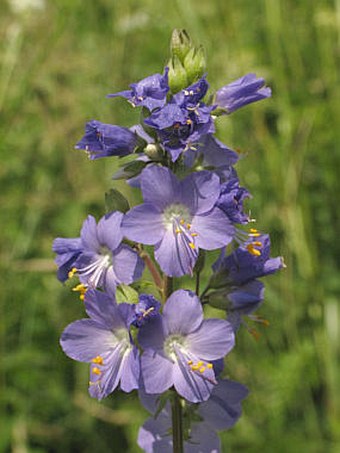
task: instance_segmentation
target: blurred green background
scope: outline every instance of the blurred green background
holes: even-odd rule
[[[239,333],[237,346],[230,356],[227,366],[228,376],[249,386],[251,392],[244,404],[244,413],[236,427],[222,435],[224,452],[340,452],[340,273],[340,208],[340,86],[339,82],[340,34],[340,0],[179,0],[165,2],[153,0],[7,0],[0,0],[0,91],[1,211],[2,223],[1,246],[0,379],[0,452],[28,453],[59,452],[139,452],[136,442],[138,428],[146,417],[134,394],[116,394],[99,404],[87,395],[88,366],[65,358],[58,344],[59,334],[68,323],[83,316],[83,308],[76,295],[56,281],[51,244],[55,236],[75,237],[87,213],[100,217],[104,210],[104,192],[116,185],[110,179],[117,161],[105,158],[91,163],[82,152],[73,150],[74,143],[82,136],[85,122],[92,119],[128,126],[138,122],[138,113],[122,100],[105,99],[105,94],[125,89],[131,83],[162,69],[167,60],[169,38],[173,28],[186,28],[197,43],[203,44],[207,51],[210,84],[217,88],[249,72],[263,76],[274,91],[272,99],[251,105],[218,122],[219,137],[231,146],[248,154],[237,166],[241,181],[255,195],[249,204],[260,228],[271,233],[274,255],[284,255],[287,269],[267,279],[266,302],[259,313],[271,322],[268,328],[258,327],[262,337],[256,342],[245,328]]]

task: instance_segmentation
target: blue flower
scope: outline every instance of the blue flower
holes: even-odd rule
[[[269,235],[261,235],[254,230],[251,238],[226,257],[222,254],[218,260],[214,263],[213,268],[215,272],[213,279],[218,282],[219,289],[208,296],[213,305],[226,307],[228,315],[228,319],[233,325],[235,330],[238,328],[244,315],[250,316],[261,304],[264,298],[264,284],[257,279],[273,273],[284,267],[284,263],[282,257],[270,258],[270,240]]]
[[[125,156],[134,152],[137,147],[143,143],[143,140],[133,132],[127,128],[122,127],[109,124],[105,124],[96,120],[92,120],[86,124],[85,134],[81,140],[76,145],[74,148],[84,150],[88,153],[90,160],[111,156]]]
[[[143,170],[141,177],[141,187],[145,204],[134,207],[126,214],[122,225],[124,234],[128,239],[145,244],[155,246],[155,257],[161,268],[168,276],[180,276],[191,273],[198,256],[198,249],[211,250],[220,248],[228,244],[233,238],[235,232],[232,224],[224,212],[215,206],[220,193],[220,185],[218,176],[207,171],[192,173],[180,182],[168,168],[152,166]]]
[[[143,106],[151,111],[157,108],[163,107],[166,101],[166,96],[169,90],[168,81],[168,68],[165,68],[164,75],[156,74],[147,77],[136,83],[130,85],[131,89],[108,95],[107,97],[124,97],[131,103],[133,107],[139,106]]]
[[[122,391],[129,392],[138,387],[140,368],[140,359],[138,350],[131,340],[128,321],[129,315],[128,304],[116,304],[114,297],[90,288],[85,295],[85,307],[89,318],[76,321],[70,324],[64,331],[61,337],[60,343],[66,355],[75,360],[91,363],[90,371],[89,394],[99,400],[111,394],[119,385]]]
[[[215,131],[214,123],[211,116],[211,112],[214,107],[204,104],[201,100],[204,96],[208,88],[208,84],[204,78],[173,96],[171,100],[162,108],[152,113],[144,122],[150,127],[155,129],[165,150],[169,152],[173,161],[177,160],[181,153],[191,149],[196,149],[202,137]]]
[[[207,400],[216,384],[216,380],[212,362],[224,357],[234,347],[234,335],[231,325],[226,321],[219,319],[203,319],[203,309],[200,301],[194,293],[184,290],[176,290],[165,303],[162,315],[154,318],[140,328],[138,336],[139,343],[144,351],[142,357],[141,370],[146,393],[155,394],[164,392],[174,386],[179,395],[191,402],[195,403]]]
[[[141,276],[143,269],[143,261],[139,258],[138,254],[125,244],[121,244],[123,237],[121,229],[121,223],[123,218],[123,214],[119,212],[114,212],[101,219],[97,225],[95,219],[89,215],[83,224],[81,231],[80,238],[73,239],[63,238],[56,238],[53,244],[53,251],[57,253],[56,263],[60,266],[59,273],[62,281],[66,280],[66,273],[69,276],[78,275],[80,281],[85,287],[100,288],[104,289],[109,292],[115,292],[116,286],[121,283],[130,284]]]
[[[245,188],[239,186],[239,182],[237,178],[234,178],[229,181],[222,184],[219,198],[217,202],[217,206],[225,212],[230,220],[234,223],[246,224],[249,220],[249,216],[243,212],[243,201],[251,195]]]
[[[271,90],[269,87],[265,87],[265,80],[262,78],[257,78],[255,74],[251,73],[240,78],[221,88],[216,92],[215,103],[216,106],[226,110],[226,113],[230,113],[248,104],[267,98],[271,96]]]

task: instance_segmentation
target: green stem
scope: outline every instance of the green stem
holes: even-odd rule
[[[164,275],[163,280],[163,303],[165,303],[169,296],[172,294],[173,290],[173,281],[172,277],[171,277]]]
[[[200,284],[200,272],[197,272],[196,275],[196,286],[195,290],[198,297],[199,296]]]
[[[174,390],[174,393],[171,404],[172,406],[172,425],[173,447],[173,453],[184,453],[183,444],[183,425],[182,408],[180,398],[178,394]]]

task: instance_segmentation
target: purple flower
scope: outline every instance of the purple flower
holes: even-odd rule
[[[119,212],[114,212],[101,219],[97,225],[95,219],[90,215],[84,222],[81,231],[80,238],[73,239],[61,238],[56,238],[53,244],[53,249],[58,255],[55,262],[60,266],[59,273],[62,281],[66,280],[66,272],[70,276],[77,274],[82,284],[89,287],[97,287],[102,288],[109,292],[114,292],[117,285],[121,283],[129,284],[141,277],[143,269],[143,261],[139,258],[138,254],[125,244],[121,244],[122,238],[121,223],[123,218],[123,214]]]
[[[81,238],[56,238],[53,243],[52,249],[57,255],[55,261],[58,266],[57,277],[61,282],[65,282],[69,277],[69,273],[78,257],[83,250]]]
[[[232,253],[225,257],[221,256],[213,266],[216,273],[213,277],[219,284],[220,289],[209,295],[212,304],[221,304],[226,307],[228,314],[228,320],[233,324],[235,331],[239,327],[243,315],[249,316],[257,309],[264,299],[264,284],[256,279],[271,274],[284,267],[284,265],[282,257],[270,258],[270,240],[269,235],[264,235],[254,232],[252,238],[239,247]]]
[[[239,186],[239,182],[237,178],[234,178],[229,181],[222,184],[219,198],[217,202],[217,206],[224,211],[230,220],[234,223],[238,223],[245,224],[249,222],[249,216],[243,212],[243,201],[251,195],[245,188]]]
[[[191,174],[180,182],[168,168],[153,166],[144,169],[141,175],[141,187],[144,200],[144,204],[132,208],[126,215],[122,224],[123,232],[129,239],[148,245],[155,245],[155,257],[164,273],[170,276],[181,276],[192,272],[194,266],[198,256],[198,249],[211,250],[221,248],[232,240],[234,233],[234,228],[223,211],[215,206],[220,193],[220,185],[218,176],[210,172],[204,171]]]
[[[66,355],[75,360],[91,363],[89,390],[90,396],[101,399],[112,393],[120,383],[121,390],[129,392],[138,387],[140,366],[138,349],[133,345],[129,332],[129,326],[127,320],[129,316],[129,304],[123,304],[117,305],[113,297],[96,290],[89,289],[85,296],[85,305],[87,314],[90,318],[78,320],[70,324],[64,331],[61,337],[60,343]]]
[[[215,106],[219,107],[226,110],[226,113],[230,113],[248,104],[267,98],[271,96],[271,90],[269,87],[265,87],[265,80],[262,78],[256,78],[255,74],[250,73],[219,89],[216,94],[215,102]]]
[[[145,124],[155,129],[159,135],[161,143],[170,154],[173,161],[177,160],[181,153],[191,149],[196,149],[201,139],[204,135],[213,133],[215,129],[211,114],[213,106],[208,106],[199,100],[207,93],[208,85],[204,77],[196,83],[178,93],[162,108],[154,112],[145,120]]]
[[[113,94],[110,94],[106,97],[124,97],[131,103],[133,107],[139,106],[143,106],[151,111],[156,108],[163,107],[166,101],[166,96],[169,90],[168,81],[168,68],[165,68],[164,75],[156,74],[147,77],[136,83],[130,85],[131,89]]]
[[[210,397],[208,400],[197,405],[187,405],[184,410],[188,411],[189,419],[196,419],[200,417],[202,421],[192,423],[188,430],[184,435],[184,452],[203,452],[220,451],[219,441],[215,431],[219,431],[232,428],[241,415],[242,410],[241,401],[247,396],[248,392],[247,388],[241,384],[227,379],[221,379],[213,389]],[[147,452],[172,452],[171,419],[171,412],[170,403],[168,402],[159,414],[154,418],[149,418],[139,430],[138,441],[138,445]],[[140,400],[143,405],[151,414],[155,415],[157,411],[160,395],[148,395],[141,387],[139,391]]]
[[[163,411],[155,418],[149,418],[139,430],[137,444],[147,453],[173,453],[173,445],[171,431],[171,415]],[[197,423],[192,423],[189,437],[184,442],[184,453],[217,453],[221,452],[221,446],[217,433],[206,424],[202,422],[195,422]]]
[[[202,306],[197,296],[193,292],[182,290],[176,290],[169,298],[165,304],[162,316],[155,317],[139,330],[139,342],[144,351],[142,358],[142,375],[146,393],[162,393],[174,386],[179,395],[191,402],[200,402],[208,399],[216,382],[212,362],[223,357],[234,347],[234,336],[231,325],[226,321],[219,319],[211,319],[203,320],[203,313]]]
[[[206,169],[217,174],[222,182],[237,178],[237,173],[233,166],[238,161],[239,157],[237,153],[226,146],[212,135],[208,134],[201,138],[197,147],[186,150],[184,157],[184,164],[188,167],[193,167],[197,170],[202,170]]]
[[[151,319],[158,316],[161,305],[159,301],[157,301],[152,295],[142,294],[139,297],[139,302],[134,306],[134,310],[133,317],[130,323],[139,328],[146,323]]]
[[[95,120],[92,120],[86,124],[85,134],[81,140],[76,145],[74,148],[84,150],[88,153],[90,160],[111,156],[125,156],[132,153],[137,147],[143,143],[143,140],[133,132],[127,128],[109,124],[105,124]]]

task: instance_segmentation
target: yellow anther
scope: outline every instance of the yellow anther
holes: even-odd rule
[[[198,371],[200,367],[197,365],[192,365],[191,368],[192,371]]]
[[[255,246],[262,247],[262,242],[258,241],[254,241],[253,244]]]
[[[246,248],[247,248],[247,251],[251,254],[255,256],[261,256],[261,252],[258,250],[254,248],[253,244],[248,244]]]
[[[206,368],[205,366],[201,366],[199,369],[200,374],[201,373],[205,373],[203,372],[207,369]]]
[[[195,249],[195,244],[192,242],[190,242],[189,245],[190,248]]]
[[[103,365],[103,358],[100,356],[95,357],[93,360],[92,358],[92,363],[100,365]]]
[[[198,233],[191,233],[191,236],[194,237],[198,236]]]
[[[207,366],[208,369],[212,369],[213,367],[214,366],[210,363],[208,363]]]
[[[250,231],[249,236],[254,237],[258,237],[262,234],[259,233],[257,229],[252,228],[248,231]]]
[[[153,311],[154,311],[155,307],[151,307],[148,309],[143,311],[142,317],[146,317],[147,316]]]
[[[180,234],[182,232],[178,227],[175,231],[176,234]]]
[[[68,273],[68,278],[70,278],[70,279],[78,272],[77,267],[76,269],[75,267],[71,269]]]
[[[187,119],[186,122],[187,125],[191,125],[192,124],[192,120],[191,119]]]
[[[181,225],[184,225],[185,223],[184,219],[181,219],[180,222]]]
[[[192,359],[191,361],[190,359],[187,363],[188,365],[192,365],[193,363]]]
[[[187,225],[187,229],[189,229],[190,230],[192,226],[190,223],[187,223],[186,227]]]
[[[199,361],[197,364],[198,367],[200,367],[204,365],[204,362],[203,361]]]
[[[102,371],[97,367],[93,367],[92,370],[93,373],[97,375],[101,375]]]

